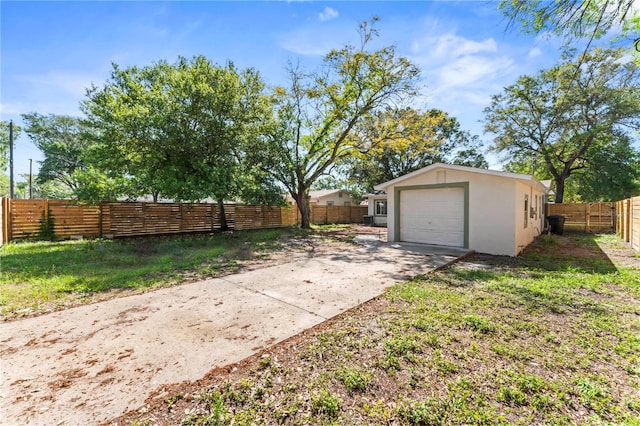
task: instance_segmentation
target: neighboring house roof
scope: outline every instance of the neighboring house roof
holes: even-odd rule
[[[547,189],[548,194],[551,195],[555,195],[555,192],[551,189],[552,181],[553,180],[549,179],[547,180],[542,180],[541,182]]]
[[[341,189],[329,189],[327,190],[320,190],[310,191],[309,196],[311,201],[318,201],[319,199],[337,194],[340,192],[346,194],[346,198],[351,198],[351,194],[347,190]],[[292,198],[290,194],[286,194],[286,199],[290,201],[294,201],[293,196]]]
[[[404,181],[428,172],[438,169],[443,169],[482,174],[514,179],[532,183],[544,192],[548,193],[548,188],[533,176],[508,172],[483,169],[465,166],[453,165],[440,163],[436,163],[431,165],[407,174],[387,182],[375,186],[375,190],[384,190],[390,186],[395,185]]]
[[[328,196],[340,192],[348,193],[347,191],[339,189],[329,189],[327,190],[322,190],[310,191],[309,194],[311,199],[316,199]]]

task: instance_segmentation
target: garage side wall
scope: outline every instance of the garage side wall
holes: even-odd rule
[[[516,218],[515,212],[516,182],[511,179],[489,175],[446,169],[435,169],[425,173],[406,180],[395,186],[387,187],[388,201],[388,241],[399,241],[399,233],[396,228],[398,223],[396,216],[398,213],[396,196],[397,190],[408,187],[450,184],[455,183],[468,182],[468,234],[466,238],[469,248],[483,253],[513,256],[517,254],[514,249],[516,242],[514,230]]]
[[[516,254],[518,254],[536,238],[542,231],[544,227],[544,195],[539,189],[523,183],[517,182],[516,191],[515,216],[516,244],[514,248]]]

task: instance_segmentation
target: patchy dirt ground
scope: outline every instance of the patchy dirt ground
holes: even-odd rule
[[[24,377],[9,384],[12,388],[12,393],[2,392],[0,405],[16,402],[30,404],[31,424],[51,424],[55,419],[44,420],[48,409],[54,404],[65,404],[66,411],[85,410],[86,391],[92,393],[91,398],[108,407],[110,397],[124,402],[131,412],[103,424],[180,424],[185,418],[205,412],[218,403],[216,399],[225,390],[237,393],[238,400],[255,397],[269,386],[282,388],[282,395],[298,392],[313,397],[314,391],[307,384],[324,380],[321,366],[326,348],[319,348],[314,352],[311,342],[324,339],[327,347],[347,353],[359,343],[344,336],[359,327],[368,331],[357,338],[363,341],[378,339],[385,330],[378,319],[388,316],[389,301],[384,298],[376,298],[346,313],[315,326],[275,345],[273,340],[252,345],[252,352],[257,352],[240,362],[217,367],[198,380],[166,385],[156,385],[164,367],[154,362],[154,353],[145,353],[134,345],[145,339],[145,335],[133,335],[127,344],[104,342],[103,353],[77,361],[79,352],[96,351],[96,347],[88,347],[86,343],[100,333],[102,326],[91,332],[91,317],[87,317],[85,325],[79,322],[73,335],[50,333],[35,333],[32,338],[25,337],[24,347],[50,347],[52,359],[31,359],[33,368],[57,358],[67,366],[44,382],[35,375]],[[293,261],[335,255],[354,247],[349,243],[355,235],[367,234],[380,239],[384,238],[379,228],[357,227],[324,231],[310,239],[291,240],[284,250],[264,258],[242,261],[242,271],[248,271],[278,265],[284,265]],[[551,246],[539,244],[530,248],[531,253],[553,250],[560,255],[576,255],[623,264],[640,268],[640,257],[623,245],[609,245],[605,252],[597,245],[573,244],[570,237],[557,237],[561,243]],[[381,376],[375,383],[377,399],[372,399],[368,405],[373,417],[360,420],[364,423],[384,423],[391,409],[387,403],[394,399],[398,383],[386,383]],[[185,331],[203,329],[212,325],[194,312],[189,315],[160,322],[143,332],[149,335],[163,334],[164,340],[173,321],[181,321]],[[150,305],[135,309],[123,309],[114,326],[122,327],[122,334],[128,333],[131,325],[142,321],[154,313],[156,306]],[[109,385],[115,381],[143,383],[146,390],[154,392],[143,405],[138,403],[140,395],[120,394],[108,395]],[[296,415],[296,406],[296,401],[283,399],[273,402],[281,422],[286,423]],[[188,370],[189,364],[206,360],[209,354],[194,350],[198,343],[191,348],[185,348],[184,356],[173,361]],[[227,341],[240,343],[257,332],[256,324],[247,324],[242,335],[223,335]],[[471,270],[481,265],[490,269],[495,257],[479,255],[467,260]],[[306,414],[323,418],[323,410],[331,410],[331,400],[326,400]],[[12,336],[0,335],[0,354],[4,358],[11,343]],[[341,406],[360,404],[356,394],[342,393]],[[96,387],[84,388],[82,396],[75,387],[81,381],[91,381]],[[142,367],[133,368],[132,359],[145,356]],[[452,368],[454,360],[443,359],[439,368]],[[403,378],[400,383],[411,384],[414,379],[402,372]],[[98,361],[100,355],[108,354],[112,362],[105,363]],[[55,352],[59,343],[67,343],[67,349]],[[372,348],[371,357],[364,365],[375,365]],[[64,312],[57,312],[57,319],[64,321]],[[230,269],[221,274],[226,277],[236,271]],[[458,341],[461,352],[468,342]],[[215,388],[221,393],[202,393]],[[434,396],[423,388],[424,397]],[[292,383],[297,383],[298,389],[290,389]],[[5,417],[0,423],[13,424],[17,422],[7,422]],[[214,305],[222,301],[212,299],[210,303]],[[68,420],[58,424],[75,424]],[[250,379],[252,385],[242,388]]]
[[[465,251],[431,250],[428,255],[376,245],[365,246],[348,243],[360,232],[373,232],[377,242],[379,230],[364,228],[322,232],[312,238],[289,242],[286,250],[259,263],[255,261],[242,273],[110,300],[0,324],[0,353],[3,362],[0,391],[0,419],[9,424],[94,424],[141,405],[150,391],[157,387],[183,380],[195,380],[202,377],[213,367],[234,363],[376,296],[395,283],[429,271],[455,259]]]
[[[367,368],[379,369],[380,359],[376,358],[387,325],[381,324],[396,310],[388,298],[379,297],[234,364],[214,369],[200,380],[159,387],[147,400],[145,405],[109,422],[104,425],[145,424],[245,424],[272,424],[337,424],[344,420],[350,424],[396,424],[400,423],[415,424],[455,424],[451,416],[466,407],[441,404],[439,398],[455,390],[481,403],[467,418],[469,424],[493,424],[497,422],[536,422],[536,410],[551,410],[565,402],[576,410],[559,413],[557,424],[580,424],[592,422],[600,407],[585,400],[579,393],[564,395],[565,401],[555,401],[551,385],[535,383],[536,378],[544,376],[546,370],[538,361],[518,352],[520,343],[512,338],[498,354],[494,365],[486,365],[486,359],[479,361],[470,372],[458,366],[464,358],[478,356],[478,334],[466,332],[455,336],[442,332],[443,340],[430,342],[432,356],[438,360],[432,365],[430,376],[420,376],[418,363],[408,362],[389,375],[367,375]],[[539,242],[526,251],[531,254],[554,252],[559,258],[573,256],[640,269],[640,256],[625,245],[613,243],[603,247],[594,244],[576,243],[571,236],[554,236],[554,244]],[[498,393],[506,389],[500,411],[492,411],[491,402],[481,402],[482,396],[473,397],[474,386],[480,386],[478,394],[495,391],[475,379],[468,381],[463,377],[480,377],[493,374],[492,369],[509,369],[513,360],[523,373],[527,370],[535,372],[526,377],[534,381],[525,386],[540,386],[541,396],[530,399],[536,408],[527,413],[524,403],[516,398],[533,398],[528,395],[518,395],[516,386],[498,388]],[[506,268],[516,260],[479,254],[466,259],[458,266],[474,271],[480,269],[492,271],[495,266]],[[554,312],[545,321],[560,334],[548,333],[542,343],[559,348],[564,328],[568,326],[567,318]],[[627,374],[608,364],[609,358],[592,363],[594,378],[600,373],[612,376]],[[399,395],[407,392],[425,404],[400,407],[395,403]],[[578,294],[597,300],[605,296],[582,288]],[[626,385],[616,389],[617,397],[635,391]],[[640,411],[640,400],[634,401],[631,396],[629,408],[634,404]],[[447,353],[447,346],[455,346],[454,357]],[[542,344],[529,336],[529,343],[534,346]],[[570,353],[564,353],[565,362],[572,363]],[[506,379],[493,377],[497,387]],[[346,378],[341,371],[349,371],[355,374]],[[515,318],[519,313],[515,310],[507,315]],[[363,380],[362,389],[358,389],[358,377]],[[563,376],[562,371],[552,371],[552,375]],[[236,415],[230,423],[228,412]],[[504,306],[499,310],[511,311],[510,307]],[[430,324],[415,325],[428,329]],[[474,283],[456,283],[465,287]],[[576,306],[576,315],[583,308]],[[399,348],[410,353],[411,348]],[[336,414],[333,408],[346,415]],[[510,353],[509,345],[516,345]],[[383,352],[390,353],[388,345]],[[634,315],[640,315],[636,308]]]
[[[356,235],[369,235],[381,241],[386,241],[386,228],[371,227],[358,225],[337,225],[316,230],[308,236],[294,237],[289,236],[278,240],[277,249],[256,255],[247,249],[245,254],[240,251],[237,256],[232,258],[233,262],[222,262],[209,276],[190,271],[181,271],[178,279],[163,286],[143,289],[120,288],[107,291],[97,292],[88,295],[80,294],[68,294],[62,303],[58,301],[40,304],[36,309],[32,307],[14,312],[0,314],[0,323],[8,321],[33,317],[79,306],[91,304],[115,298],[130,296],[156,290],[160,288],[186,284],[212,278],[218,278],[230,275],[278,265],[305,258],[310,258],[338,252],[352,247],[353,240]],[[152,241],[148,239],[141,239],[136,246],[136,253],[140,256],[147,256],[155,251]]]

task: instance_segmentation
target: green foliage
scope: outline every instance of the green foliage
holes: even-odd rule
[[[110,180],[104,172],[89,172],[95,170],[93,165],[96,161],[94,153],[96,146],[93,140],[95,136],[81,119],[74,117],[50,114],[46,116],[36,113],[22,114],[25,125],[25,133],[44,155],[36,182],[39,188],[43,188],[43,193],[36,194],[42,197],[54,196],[50,198],[73,197],[81,200],[92,201],[102,201],[104,197],[91,197],[91,186],[100,185],[105,187],[110,184]],[[111,188],[110,195],[115,198],[117,190]],[[86,178],[90,175],[91,179]]]
[[[480,152],[478,138],[460,129],[458,120],[437,109],[422,112],[409,108],[381,110],[365,118],[358,127],[359,139],[365,141],[365,145],[353,156],[347,158],[343,166],[347,171],[350,181],[358,185],[360,190],[366,193],[371,192],[375,185],[393,179],[437,162],[441,162],[487,168],[488,164]]]
[[[231,63],[222,66],[213,64],[203,56],[197,56],[190,60],[182,57],[174,64],[163,61],[142,68],[134,67],[121,69],[115,64],[109,80],[102,88],[92,87],[82,107],[101,142],[100,157],[106,160],[103,164],[123,175],[131,176],[137,190],[178,200],[197,200],[211,197],[220,203],[245,194],[250,201],[273,200],[278,192],[265,178],[259,168],[243,167],[248,144],[263,134],[263,126],[271,112],[269,101],[263,94],[264,84],[256,71],[251,69],[239,70]]]
[[[51,241],[55,240],[55,219],[50,208],[48,208],[46,212],[44,211],[42,212],[42,216],[39,221],[39,230],[38,235],[40,239],[44,240]]]
[[[637,20],[639,11],[633,9],[633,2],[621,1],[611,3],[600,0],[585,2],[570,1],[566,2],[546,2],[539,0],[501,0],[498,6],[507,17],[511,19],[510,24],[520,21],[523,31],[531,33],[538,33],[544,31],[549,31],[575,37],[600,37],[614,26]]]
[[[4,121],[0,121],[0,172],[4,172],[7,168],[9,161],[9,144],[10,134],[9,123]],[[14,123],[13,128],[13,132],[14,144],[22,129]]]
[[[512,169],[526,169],[534,161],[543,167],[536,167],[538,176],[553,178],[556,203],[564,202],[566,181],[575,176],[575,194],[603,199],[617,199],[633,195],[627,192],[637,190],[637,151],[632,147],[633,129],[640,128],[640,68],[623,60],[623,51],[595,49],[576,58],[569,52],[564,55],[563,62],[534,76],[523,76],[513,85],[506,87],[502,93],[493,96],[491,105],[485,109],[485,129],[496,135],[493,150],[507,154],[512,161]]]
[[[495,327],[491,322],[479,315],[472,314],[470,315],[466,315],[463,319],[466,325],[471,329],[479,332],[484,334],[493,332],[495,331]]]
[[[371,373],[366,373],[357,368],[351,368],[343,367],[336,373],[336,377],[341,380],[344,385],[349,393],[357,392],[361,392],[365,391],[369,382],[371,378]]]
[[[311,398],[311,409],[313,414],[322,416],[333,419],[337,418],[340,410],[340,398],[337,396],[324,389],[315,394]]]
[[[249,154],[252,164],[258,164],[283,186],[295,200],[301,213],[303,228],[310,228],[310,213],[308,203],[308,192],[316,181],[330,172],[339,163],[366,148],[368,144],[359,130],[361,123],[373,114],[393,104],[398,104],[415,93],[419,69],[405,58],[397,56],[394,46],[384,47],[375,51],[366,50],[378,31],[370,24],[366,21],[360,25],[361,45],[357,47],[348,45],[340,49],[331,51],[325,56],[322,69],[314,73],[305,73],[298,69],[289,69],[290,84],[288,88],[276,88],[273,98],[277,115],[270,125],[269,137],[255,140],[256,146]]]

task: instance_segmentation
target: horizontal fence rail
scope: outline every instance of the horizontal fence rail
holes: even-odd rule
[[[548,215],[559,215],[565,217],[564,226],[565,230],[591,233],[611,233],[615,232],[616,222],[616,202],[599,202],[597,203],[572,203],[548,204]]]
[[[0,230],[0,241],[4,243],[11,241],[36,238],[40,235],[42,226],[47,224],[47,219],[52,219],[54,235],[59,238],[90,237],[106,237],[110,238],[151,235],[216,231],[221,229],[221,214],[218,204],[182,203],[102,202],[97,206],[86,205],[66,200],[29,200],[0,198],[0,219],[2,223]],[[286,207],[224,204],[224,212],[228,228],[239,230],[283,227],[298,224],[302,220],[296,206]],[[359,206],[322,206],[312,205],[311,210],[311,221],[315,224],[350,223],[361,223],[363,216],[367,214],[367,207]]]

